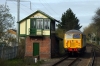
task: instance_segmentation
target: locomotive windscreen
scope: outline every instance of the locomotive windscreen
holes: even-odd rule
[[[66,38],[68,39],[72,39],[73,38],[73,34],[66,34]]]
[[[79,39],[80,38],[80,34],[73,34],[73,38],[75,39]]]
[[[80,34],[66,34],[66,38],[69,39],[79,39],[80,38]]]

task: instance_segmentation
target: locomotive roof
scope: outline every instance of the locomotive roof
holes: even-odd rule
[[[70,30],[65,33],[75,33],[84,34],[79,30]]]

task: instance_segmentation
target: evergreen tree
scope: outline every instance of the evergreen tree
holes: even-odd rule
[[[63,15],[62,13],[61,22],[62,23],[58,24],[58,28],[64,29],[66,31],[71,29],[75,29],[79,30],[82,26],[80,26],[79,21],[77,18],[76,16],[75,18],[75,15],[70,8],[65,12],[64,13]]]

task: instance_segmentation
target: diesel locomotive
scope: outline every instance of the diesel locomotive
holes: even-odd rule
[[[63,45],[65,50],[68,54],[81,53],[85,51],[86,49],[86,36],[79,30],[70,30],[66,32],[65,31],[64,38],[64,43],[63,41],[64,45]]]

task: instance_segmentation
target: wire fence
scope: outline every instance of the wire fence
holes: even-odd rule
[[[0,58],[3,59],[12,59],[16,57],[17,55],[18,46],[13,47],[7,46],[2,47],[4,46],[0,46]]]

